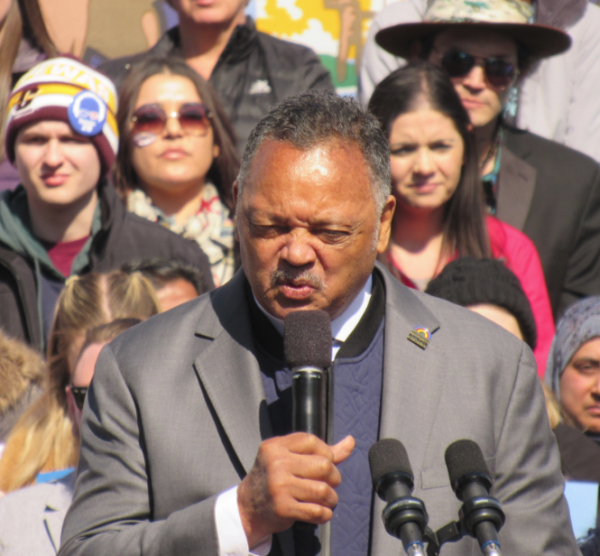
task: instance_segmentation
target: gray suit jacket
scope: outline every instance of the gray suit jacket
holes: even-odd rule
[[[0,498],[0,556],[22,556],[26,555],[45,556],[54,556],[59,549],[61,531],[64,519],[72,499],[76,474],[74,471],[59,481],[32,486],[19,490]]]
[[[83,417],[80,467],[74,502],[66,518],[60,555],[212,555],[219,554],[213,507],[218,494],[239,483],[254,461],[260,441],[272,435],[257,361],[244,286],[246,277],[240,271],[230,283],[192,302],[152,318],[121,335],[101,352]],[[500,535],[505,553],[526,556],[579,554],[570,525],[557,449],[549,425],[531,351],[520,341],[487,320],[464,309],[405,288],[378,265],[384,279],[386,291],[384,378],[380,437],[396,437],[405,444],[415,473],[415,495],[425,500],[433,530],[456,518],[460,504],[450,487],[444,460],[444,449],[456,439],[471,438],[480,444],[494,480],[494,494],[501,500],[508,519]],[[378,556],[402,553],[401,543],[387,534],[379,517],[383,504],[376,502],[372,554]],[[480,551],[473,540],[466,539],[444,548],[444,556],[475,555]],[[434,333],[425,350],[406,339],[410,331],[420,325]],[[285,556],[295,556],[289,530],[278,535],[277,550]]]

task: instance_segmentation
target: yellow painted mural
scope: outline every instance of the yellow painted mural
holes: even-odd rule
[[[392,0],[254,0],[257,26],[260,30],[282,39],[289,40],[310,47],[318,53],[323,63],[330,71],[336,87],[340,93],[355,93],[357,81],[356,69],[359,65],[363,46],[368,32],[370,21],[376,13]]]

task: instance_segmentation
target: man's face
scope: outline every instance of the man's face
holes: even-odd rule
[[[99,156],[91,140],[75,133],[66,122],[48,120],[35,123],[22,129],[17,136],[15,147],[15,163],[22,183],[30,201],[38,205],[69,206],[89,197],[94,192],[100,178],[101,166]]]
[[[248,0],[171,0],[170,3],[177,12],[180,18],[191,21],[198,24],[228,25],[234,18],[243,22],[245,6]]]
[[[509,95],[510,87],[499,88],[491,85],[485,77],[483,58],[498,58],[516,65],[518,61],[517,52],[517,45],[513,39],[498,33],[480,29],[460,29],[456,27],[442,32],[436,36],[428,61],[439,67],[445,54],[452,50],[458,50],[477,58],[477,62],[471,70],[465,76],[452,78],[455,89],[468,113],[475,128],[482,127],[494,122],[501,113]]]
[[[318,309],[327,311],[332,319],[340,315],[360,291],[372,271],[376,255],[386,249],[395,204],[394,197],[389,197],[381,217],[377,212],[366,163],[357,145],[332,141],[308,150],[299,150],[289,144],[266,140],[255,156],[239,199],[234,188],[237,205],[237,232],[240,242],[243,266],[255,296],[261,305],[275,317],[284,318],[289,312],[300,309]]]
[[[559,384],[560,390],[560,400],[563,410],[582,430],[600,434],[600,338],[595,338],[583,344],[573,356],[561,375]]]

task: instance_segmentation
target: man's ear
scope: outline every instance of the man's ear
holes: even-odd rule
[[[377,248],[378,255],[386,251],[390,238],[392,225],[396,204],[396,200],[393,195],[389,195],[384,206],[380,219],[379,235],[378,239]]]

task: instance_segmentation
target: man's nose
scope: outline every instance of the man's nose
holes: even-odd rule
[[[43,163],[47,166],[54,168],[61,166],[64,161],[64,154],[62,146],[60,142],[56,139],[52,139],[47,143],[47,147],[43,159]]]
[[[316,258],[316,253],[311,241],[311,237],[308,231],[293,231],[287,234],[285,244],[281,252],[281,257],[292,266],[302,266],[310,264],[314,262]]]
[[[477,63],[473,67],[469,72],[462,80],[462,84],[467,87],[471,89],[478,90],[482,89],[486,87],[485,70],[483,64]]]

